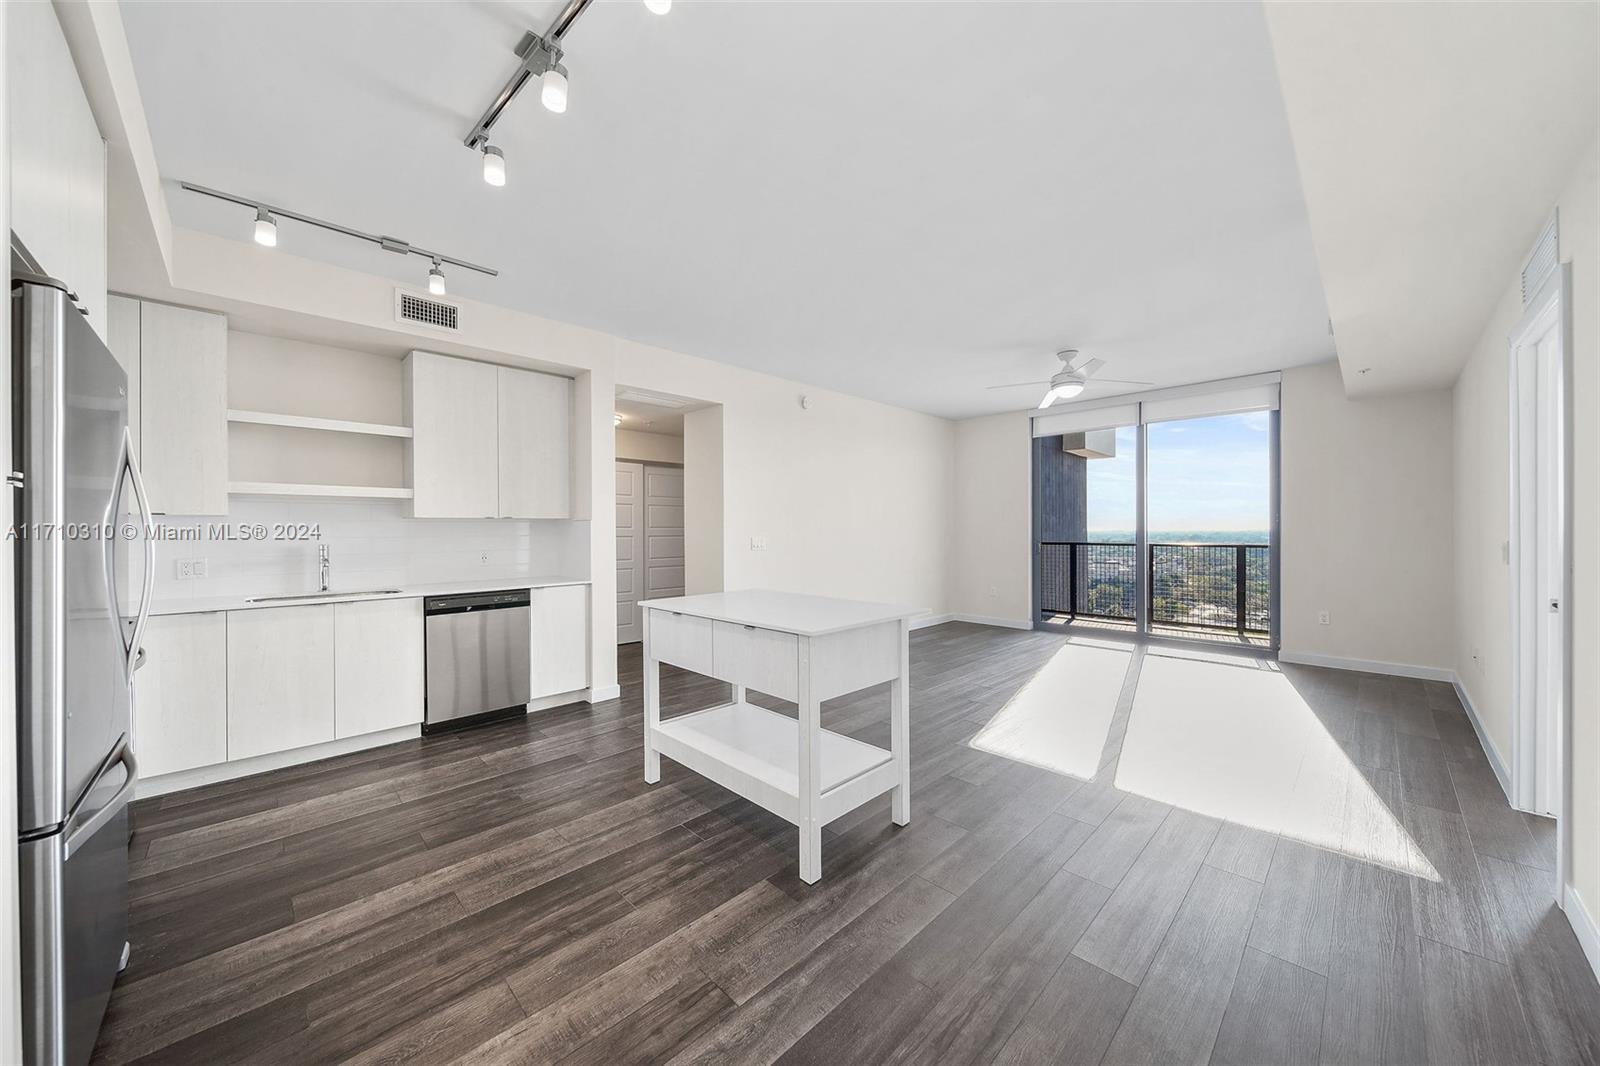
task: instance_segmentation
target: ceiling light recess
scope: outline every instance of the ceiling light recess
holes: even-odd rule
[[[399,238],[369,233],[270,204],[188,182],[179,182],[183,190],[255,209],[254,236],[256,242],[268,247],[277,246],[276,216],[282,217],[379,246],[389,251],[401,254],[422,256],[431,260],[434,267],[429,271],[429,290],[436,295],[444,294],[444,281],[441,265],[447,263],[493,277],[498,277],[498,270],[413,245]]]

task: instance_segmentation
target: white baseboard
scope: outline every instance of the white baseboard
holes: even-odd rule
[[[1596,977],[1600,979],[1600,927],[1574,887],[1567,885],[1564,891],[1563,909]]]
[[[1449,682],[1455,681],[1454,671],[1446,668],[1347,658],[1280,649],[1277,659],[1288,663],[1362,672],[1400,677]]]
[[[1023,620],[968,614],[957,613],[949,617],[951,620],[980,625],[1023,630],[1031,630],[1032,626],[1030,622]]]
[[[949,613],[935,615],[931,614],[918,617],[910,622],[909,629],[914,630],[940,625],[954,620],[956,616]]]
[[[1476,708],[1458,675],[1453,674],[1450,680],[1456,694],[1466,713],[1489,763],[1510,806],[1516,809],[1517,805],[1512,799],[1512,792],[1509,770],[1502,755],[1491,739],[1483,724]]]
[[[620,698],[620,684],[612,684],[612,685],[587,689],[582,698],[588,703],[592,704]]]
[[[214,765],[140,779],[135,786],[135,799],[141,799],[253,775],[289,766],[312,762],[420,737],[420,725],[412,725]]]

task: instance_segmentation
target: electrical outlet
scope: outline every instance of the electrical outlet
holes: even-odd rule
[[[750,550],[755,551],[761,551],[766,550],[767,545],[765,536],[759,535],[750,537]]]
[[[1318,612],[1318,622],[1322,625],[1329,625],[1331,621],[1330,612],[1326,610],[1323,610]]]
[[[989,598],[998,598],[998,587],[995,585],[990,585],[988,591]]]
[[[176,561],[176,578],[180,580],[187,580],[207,577],[207,565],[205,559],[186,559]]]
[[[480,554],[480,565],[488,565],[490,561],[489,553],[485,552]]]

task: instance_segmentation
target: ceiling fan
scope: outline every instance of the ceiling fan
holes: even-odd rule
[[[1064,349],[1055,353],[1063,364],[1061,369],[1047,381],[1035,381],[989,386],[990,390],[1047,385],[1048,389],[1038,407],[1042,410],[1049,407],[1059,400],[1072,399],[1083,393],[1089,382],[1105,364],[1101,358],[1084,356],[1078,349]],[[1141,385],[1152,385],[1152,382],[1101,378],[1095,380],[1110,384]]]

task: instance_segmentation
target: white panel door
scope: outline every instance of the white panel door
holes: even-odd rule
[[[570,519],[572,380],[536,372],[500,367],[498,371],[498,513],[503,518]]]
[[[531,667],[532,675],[531,697],[535,698],[576,691],[588,687],[588,611],[589,589],[585,584],[531,589],[530,594]]]
[[[151,509],[158,514],[221,515],[228,513],[227,322],[223,315],[144,301],[141,307],[139,370],[140,400],[140,462]]]
[[[335,740],[334,604],[282,607],[229,612],[226,665],[228,702],[228,759],[235,760]]]
[[[421,598],[341,603],[334,605],[335,733],[339,739],[420,723],[423,719],[424,675],[424,624]]]
[[[224,763],[227,759],[226,615],[219,612],[151,617],[144,635],[145,664],[135,675],[135,716],[133,746],[143,778]]]
[[[616,467],[617,641],[620,645],[642,641],[642,627],[638,603],[643,597],[645,566],[644,543],[644,465],[637,462],[617,462]]]
[[[682,468],[647,465],[644,470],[645,492],[645,600],[683,595],[685,588],[684,527],[684,481]]]
[[[498,368],[492,365],[417,351],[407,356],[404,381],[406,414],[414,434],[406,443],[407,474],[415,494],[410,506],[412,517],[498,518]]]

